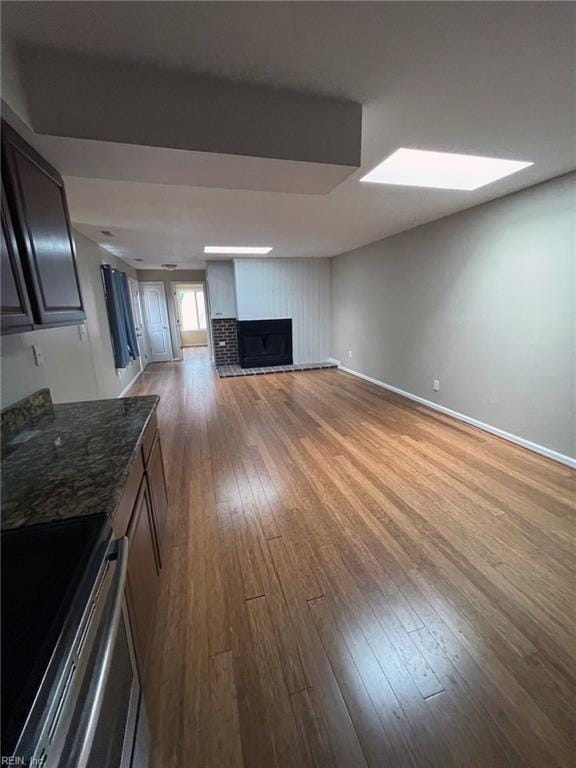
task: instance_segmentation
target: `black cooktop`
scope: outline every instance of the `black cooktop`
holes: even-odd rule
[[[73,607],[77,610],[86,590],[90,588],[90,573],[98,567],[98,559],[103,557],[112,532],[106,514],[6,531],[1,536],[2,554],[2,646],[1,650],[2,672],[1,696],[2,736],[2,757],[11,756],[42,683],[49,675],[49,669],[54,669],[58,643]]]

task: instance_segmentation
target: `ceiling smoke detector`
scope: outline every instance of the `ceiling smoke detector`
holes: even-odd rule
[[[177,269],[178,265],[174,263],[166,263],[161,265],[162,267],[163,268],[170,271],[173,270]]]

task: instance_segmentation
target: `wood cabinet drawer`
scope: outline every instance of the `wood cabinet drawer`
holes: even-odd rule
[[[138,452],[124,488],[120,501],[112,518],[112,524],[115,537],[121,537],[126,536],[139,490],[144,474],[144,466],[141,454],[142,453]]]
[[[150,419],[149,423],[145,431],[142,441],[142,457],[145,465],[148,462],[158,428],[158,423],[156,414],[154,413]]]

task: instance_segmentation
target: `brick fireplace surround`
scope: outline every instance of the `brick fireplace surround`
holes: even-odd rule
[[[237,322],[236,318],[212,318],[212,328],[215,366],[230,365],[237,364],[239,360],[237,332]],[[220,346],[220,342],[224,342],[225,346]]]

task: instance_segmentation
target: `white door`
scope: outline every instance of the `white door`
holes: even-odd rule
[[[150,350],[150,362],[166,362],[172,360],[171,343],[164,285],[162,282],[146,282],[140,284],[142,293],[145,326]]]
[[[142,314],[142,307],[140,297],[140,290],[138,282],[134,278],[128,277],[133,318],[140,354],[139,360],[140,364],[140,368],[142,371],[150,361],[150,352],[149,352]]]

